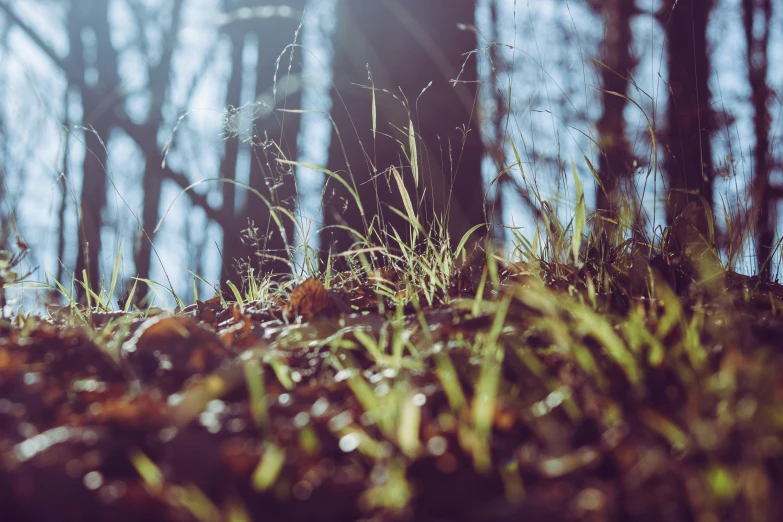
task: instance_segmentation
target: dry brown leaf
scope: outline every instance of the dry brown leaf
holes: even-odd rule
[[[307,320],[311,320],[317,314],[332,310],[334,306],[323,283],[314,278],[308,278],[296,287],[292,293],[289,302],[284,308],[284,312],[288,318],[293,318],[301,316]]]

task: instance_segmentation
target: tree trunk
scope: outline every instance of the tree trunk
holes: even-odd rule
[[[776,219],[774,206],[776,202],[769,191],[771,166],[770,157],[770,136],[771,118],[768,107],[770,89],[767,82],[768,70],[768,56],[770,29],[772,16],[772,0],[742,0],[742,13],[747,45],[748,78],[751,89],[751,97],[754,114],[753,122],[756,141],[753,151],[753,199],[752,197],[757,263],[760,277],[765,281],[771,281],[771,259],[773,251]],[[760,16],[763,30],[759,36],[753,33]]]
[[[149,89],[151,100],[149,116],[145,126],[145,135],[149,137],[149,143],[143,145],[142,150],[145,155],[145,169],[142,182],[143,188],[142,228],[135,254],[136,275],[142,279],[149,279],[152,255],[152,242],[154,238],[154,232],[159,216],[159,211],[164,175],[161,165],[163,159],[157,139],[163,120],[162,111],[168,89],[171,71],[172,56],[176,45],[181,19],[183,0],[176,0],[172,9],[172,23],[164,42],[164,47],[160,61],[157,65],[149,67]],[[141,302],[148,293],[147,285],[137,285],[137,301]]]
[[[64,116],[62,125],[65,129],[62,170],[58,179],[61,191],[58,212],[58,227],[57,264],[56,279],[61,282],[64,281],[66,237],[67,233],[66,220],[65,221],[68,199],[68,179],[70,167],[70,125],[69,110],[70,98],[69,93],[70,89],[67,85],[65,91],[63,98]]]
[[[343,177],[359,194],[364,211],[364,217],[346,189],[333,179],[327,179],[323,207],[325,226],[348,225],[364,235],[372,220],[376,220],[374,230],[392,225],[404,238],[409,226],[385,205],[403,209],[399,188],[387,169],[396,166],[420,215],[421,222],[435,236],[435,219],[442,217],[454,243],[472,226],[484,221],[481,166],[484,150],[477,123],[476,86],[477,75],[475,57],[463,56],[477,47],[476,36],[472,31],[458,29],[457,24],[474,24],[475,1],[432,0],[420,2],[412,0],[340,0],[338,4],[338,25],[335,34],[333,117],[337,130],[333,135],[329,158],[329,168]],[[348,249],[358,238],[344,229],[326,228],[321,233],[321,248],[334,253]],[[409,118],[415,130],[419,181],[416,185],[409,155]],[[377,133],[373,134],[372,91],[355,85],[375,86],[377,110]],[[368,81],[368,66],[373,79]]]
[[[664,165],[669,180],[669,192],[667,204],[667,220],[670,225],[688,204],[703,197],[711,209],[713,205],[713,164],[710,136],[716,129],[716,118],[712,109],[709,85],[710,58],[707,46],[707,27],[714,0],[667,0],[663,11],[666,36],[670,97],[667,112],[667,125],[664,141],[666,147]],[[707,221],[699,219],[698,231],[707,237]]]
[[[230,182],[223,182],[223,191],[222,213],[225,226],[223,232],[223,242],[221,280],[221,286],[230,280],[235,283],[241,283],[241,275],[237,267],[242,253],[241,230],[244,226],[236,219],[235,202],[236,185]],[[226,93],[226,104],[227,117],[231,117],[229,113],[233,109],[239,108],[241,102],[242,74],[242,58],[245,36],[245,31],[233,30],[231,34],[231,67],[232,67]],[[236,179],[236,170],[239,147],[239,137],[227,133],[225,141],[225,149],[220,168],[220,177],[231,180]],[[234,227],[229,225],[233,223]]]
[[[80,86],[83,110],[82,124],[86,127],[85,136],[86,153],[83,164],[83,181],[80,206],[79,249],[74,277],[83,281],[83,273],[87,274],[91,289],[96,292],[100,289],[100,264],[102,216],[107,200],[107,161],[106,144],[115,118],[114,112],[118,98],[117,54],[111,43],[108,15],[109,0],[97,0],[88,4],[79,2],[72,4],[69,22],[69,35],[73,63],[80,65],[81,75],[91,66],[98,72],[98,79],[94,86],[85,83]],[[89,27],[95,32],[95,63],[85,63],[82,36],[84,30]]]
[[[159,209],[162,190],[163,173],[160,164],[162,160],[155,149],[145,149],[145,169],[142,181],[143,195],[142,218],[142,225],[135,255],[135,261],[137,277],[144,279],[150,279],[150,272],[152,257],[152,243],[154,239],[154,232],[159,216]],[[136,302],[141,305],[149,290],[147,284],[139,284],[136,290]],[[157,128],[148,128],[154,137],[157,133]]]
[[[488,222],[492,223],[491,237],[499,243],[503,242],[506,231],[503,227],[497,225],[503,224],[504,209],[503,204],[503,191],[514,187],[509,187],[511,180],[508,176],[498,176],[498,173],[503,172],[507,165],[507,151],[510,104],[508,88],[509,75],[511,74],[511,66],[507,64],[501,52],[503,46],[493,45],[489,50],[489,55],[492,61],[491,66],[494,70],[490,79],[491,100],[486,103],[491,104],[493,120],[492,125],[492,139],[486,148],[486,152],[492,160],[495,170],[493,177],[497,177],[494,186],[488,187],[486,212]],[[500,41],[498,28],[501,23],[498,2],[490,1],[491,32],[486,36],[488,40],[496,42]]]
[[[604,66],[599,66],[603,91],[601,95],[603,112],[597,124],[600,151],[598,165],[599,176],[604,188],[597,187],[596,208],[602,219],[599,226],[605,230],[608,238],[618,239],[616,235],[623,232],[617,227],[621,217],[621,206],[632,197],[633,172],[632,155],[625,133],[626,127],[624,116],[627,100],[623,97],[628,95],[629,80],[637,64],[631,49],[632,40],[631,19],[635,11],[634,2],[626,0],[605,0],[599,5],[604,22],[604,35],[602,44],[601,59]]]
[[[256,71],[256,101],[260,102],[272,93],[276,74],[276,92],[273,112],[254,121],[254,134],[251,145],[251,160],[249,186],[264,196],[271,205],[283,207],[293,214],[296,207],[296,192],[295,171],[291,166],[279,164],[276,158],[295,160],[297,156],[297,138],[300,127],[300,118],[298,114],[281,112],[276,109],[301,109],[301,49],[293,47],[286,49],[277,66],[278,58],[288,44],[293,44],[299,20],[293,17],[262,20],[256,24],[258,35],[258,57]],[[255,194],[249,193],[247,206],[242,218],[242,227],[251,222],[257,230],[255,241],[248,241],[242,246],[241,258],[250,260],[250,266],[256,275],[278,275],[290,273],[289,252],[286,247],[292,243],[294,231],[293,222],[286,216],[277,212],[282,228],[272,219],[269,207]],[[307,0],[289,0],[286,4],[298,11],[303,11]]]

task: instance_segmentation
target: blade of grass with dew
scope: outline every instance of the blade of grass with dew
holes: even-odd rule
[[[544,384],[551,393],[563,385],[557,380],[549,377],[547,368],[534,352],[527,346],[521,345],[513,346],[513,351],[525,367]],[[583,419],[583,413],[571,394],[563,394],[561,405],[563,410],[572,422],[577,423]]]
[[[92,292],[90,288],[88,275],[86,269],[82,271],[83,285],[85,289],[86,296],[87,302],[87,308],[88,310],[92,309]]]
[[[57,278],[53,275],[47,271],[47,276],[51,278],[54,282],[59,292],[64,296],[65,296],[69,303],[72,307],[77,301],[73,298],[73,294],[66,289]]]
[[[504,356],[503,346],[498,342],[510,306],[511,298],[506,296],[499,305],[485,343],[479,378],[476,384],[476,391],[472,407],[473,419],[477,441],[473,454],[474,464],[478,470],[483,471],[488,470],[491,466],[490,448],[489,450],[491,429],[497,402],[497,395],[500,383],[502,363]]]
[[[531,243],[532,248],[532,252],[534,252],[533,259],[537,259],[541,257],[540,234],[540,228],[536,225],[533,239]]]
[[[498,289],[500,284],[499,274],[498,267],[498,259],[492,252],[488,252],[487,259],[487,264],[489,277],[494,289]]]
[[[298,437],[299,447],[304,451],[306,455],[313,457],[317,455],[321,448],[321,442],[316,431],[313,426],[308,424],[298,429]]]
[[[388,467],[387,479],[385,483],[371,487],[362,493],[361,500],[362,504],[373,510],[379,510],[392,514],[394,519],[403,513],[414,495],[414,491],[407,479],[407,472],[405,460],[400,457],[391,461]]]
[[[685,329],[685,334],[682,343],[689,360],[693,369],[698,373],[704,370],[708,360],[708,355],[702,343],[702,332],[705,319],[705,314],[704,307],[700,305],[695,307],[690,321]]]
[[[414,180],[414,184],[417,190],[419,186],[419,167],[418,163],[416,139],[415,132],[412,120],[409,119],[408,137],[410,153],[410,162]]]
[[[136,291],[138,280],[134,280],[133,284],[125,302],[123,309],[124,312],[129,312],[132,306],[133,306],[133,302]]]
[[[482,271],[482,272],[476,292],[473,305],[471,312],[473,316],[478,316],[483,298],[487,279],[488,275],[488,268],[486,265]]]
[[[250,359],[243,364],[245,379],[249,394],[251,414],[258,427],[262,429],[267,425],[269,416],[264,389],[263,372],[263,368],[257,359]]]
[[[644,408],[639,414],[640,419],[649,429],[665,438],[673,448],[683,452],[688,450],[690,446],[690,440],[687,434],[670,419],[655,411],[649,408]]]
[[[281,385],[288,391],[292,390],[294,387],[294,383],[289,375],[290,369],[283,361],[275,357],[271,357],[267,362],[274,372]]]
[[[218,370],[182,392],[182,400],[170,409],[169,417],[174,427],[181,428],[186,425],[202,413],[210,401],[222,397],[241,383],[242,375],[237,368],[231,366],[222,370]]]
[[[252,476],[252,486],[255,491],[260,492],[265,491],[272,487],[276,482],[285,462],[285,450],[270,442],[265,445],[265,450],[259,463]]]
[[[221,514],[218,508],[199,488],[192,484],[184,486],[174,486],[171,492],[174,499],[181,505],[199,522],[222,522]]]
[[[163,488],[163,474],[157,465],[151,460],[141,450],[135,449],[130,451],[128,456],[131,463],[148,488],[154,493],[158,494],[162,492]]]
[[[330,250],[327,257],[326,267],[324,273],[324,286],[327,290],[330,289],[331,283],[331,274],[332,258],[332,254]]]
[[[351,332],[357,340],[367,351],[377,364],[381,364],[386,361],[386,357],[382,352],[378,344],[373,337],[362,330],[357,328],[351,331]]]
[[[596,183],[605,195],[606,191],[599,174],[592,163],[589,158],[585,154],[584,158],[587,164],[590,171],[593,176]]]
[[[107,303],[111,303],[115,290],[119,272],[121,261],[122,248],[123,240],[120,236],[119,243],[117,252],[114,263],[110,285],[107,298]]]
[[[378,461],[387,458],[388,447],[383,442],[379,442],[362,429],[357,426],[351,426],[340,431],[339,435],[341,438],[347,435],[358,439],[358,445],[357,449],[360,453],[373,460]]]
[[[379,400],[374,391],[358,370],[354,367],[350,372],[352,372],[350,377],[348,377],[347,382],[352,392],[361,405],[364,411],[372,413],[378,411],[379,407]],[[379,422],[378,426],[387,433],[390,426]]]
[[[373,85],[373,87],[371,90],[372,95],[371,104],[372,133],[373,137],[373,144],[376,140],[377,126],[377,113],[376,94],[376,90]]]
[[[229,288],[234,296],[237,303],[242,307],[244,306],[244,301],[242,297],[241,293],[234,283],[227,279],[226,283]]]
[[[415,213],[412,202],[399,172],[393,165],[392,168],[392,173],[401,195],[407,216],[414,229],[414,232],[412,238],[412,243],[416,242],[418,232],[421,227]]]
[[[721,195],[721,200],[723,211],[724,219],[726,226],[726,237],[730,238],[734,238],[734,230],[732,220],[723,195]],[[728,261],[727,265],[730,269],[733,265],[734,251],[734,241],[728,241],[728,246],[727,257]]]
[[[574,261],[578,266],[579,262],[579,254],[582,240],[582,236],[586,222],[586,209],[584,193],[582,184],[576,168],[575,161],[571,161],[577,199],[574,218],[572,242]]]
[[[421,407],[416,403],[415,394],[409,392],[403,398],[397,424],[398,428],[397,435],[398,444],[403,453],[410,458],[415,458],[418,453],[420,446],[419,434],[421,421]]]
[[[632,385],[639,385],[643,376],[634,356],[627,348],[621,337],[617,334],[609,321],[604,317],[594,312],[586,306],[580,305],[573,305],[570,310],[575,320],[579,329],[599,342],[609,357],[617,363],[624,372]]]
[[[676,324],[682,320],[684,313],[681,302],[668,285],[662,282],[656,282],[655,288],[656,292],[656,297],[663,305],[663,316],[659,318],[655,335],[659,340],[663,341],[676,325]]]

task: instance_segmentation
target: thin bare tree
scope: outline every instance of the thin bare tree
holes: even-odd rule
[[[83,109],[82,126],[86,128],[84,133],[85,155],[83,163],[82,188],[79,207],[79,247],[74,276],[81,281],[86,274],[91,289],[97,291],[100,286],[100,275],[101,231],[107,198],[107,152],[105,144],[116,121],[116,106],[119,99],[120,84],[117,72],[117,53],[111,41],[108,0],[96,0],[92,2],[72,2],[69,7],[67,28],[70,48],[67,64],[84,79],[77,84]],[[89,46],[85,46],[85,40],[92,40]],[[84,37],[92,34],[92,38]]]
[[[142,221],[135,248],[136,275],[142,279],[150,279],[154,233],[159,217],[162,187],[165,177],[163,170],[162,144],[157,140],[164,122],[163,108],[170,86],[172,71],[172,59],[177,46],[177,40],[182,19],[183,0],[175,0],[171,7],[171,20],[169,28],[163,32],[162,49],[156,62],[148,52],[147,61],[148,90],[150,98],[150,106],[146,121],[140,125],[143,130],[138,136],[146,136],[145,142],[139,145],[145,157],[145,168],[142,182],[143,194]],[[144,34],[144,25],[150,23],[149,17],[137,16],[139,34]],[[147,294],[147,285],[142,285],[137,288],[139,302]]]
[[[638,62],[632,52],[633,36],[631,26],[632,16],[637,12],[633,1],[623,0],[605,0],[593,3],[593,8],[598,10],[604,20],[604,33],[601,45],[601,58],[598,64],[601,81],[601,90],[602,114],[597,123],[599,152],[598,171],[602,186],[597,188],[596,201],[596,209],[602,219],[601,226],[610,238],[621,232],[618,226],[621,216],[621,207],[633,197],[632,185],[633,181],[633,157],[626,135],[625,111],[630,80]]]
[[[243,225],[237,221],[235,205],[236,199],[236,185],[229,180],[236,180],[236,173],[240,142],[237,136],[227,133],[224,151],[220,166],[220,177],[225,180],[222,187],[222,205],[221,212],[224,223],[234,223],[233,229],[224,229],[224,233],[222,253],[223,259],[221,273],[221,282],[241,280],[241,275],[236,268],[237,256],[241,249],[241,229]],[[232,118],[238,115],[234,111],[240,108],[242,84],[242,59],[246,32],[235,28],[230,32],[231,50],[231,70],[227,85],[225,102],[226,110],[226,118]]]
[[[667,222],[671,224],[690,202],[704,202],[711,209],[714,198],[714,174],[711,137],[716,129],[715,112],[712,108],[709,81],[711,62],[707,39],[707,28],[715,0],[665,0],[661,14],[666,36],[666,55],[668,63],[668,85],[670,97],[667,110],[666,130],[662,140],[665,145],[664,165],[669,185],[669,191],[666,210]],[[699,219],[695,225],[701,234],[707,237],[707,219]]]
[[[768,84],[768,59],[770,35],[772,20],[772,0],[742,0],[742,16],[747,45],[748,80],[751,88],[751,99],[753,110],[753,127],[756,141],[753,150],[753,181],[752,185],[753,219],[757,265],[760,277],[765,281],[771,280],[772,257],[775,238],[776,218],[775,205],[777,201],[774,191],[770,191],[770,176],[772,168],[770,130],[772,121],[768,106],[771,95],[771,90]]]

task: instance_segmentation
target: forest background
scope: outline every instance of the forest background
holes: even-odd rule
[[[783,6],[774,0],[536,0],[389,0],[369,2],[365,0],[0,0],[0,207],[3,249],[27,243],[32,280],[71,283],[73,274],[97,287],[120,259],[120,277],[126,289],[134,277],[161,282],[187,301],[229,280],[240,286],[249,266],[258,274],[312,271],[302,264],[308,248],[337,254],[353,242],[344,225],[361,230],[367,223],[342,186],[321,167],[353,180],[369,216],[383,213],[386,225],[405,228],[388,207],[404,207],[389,167],[394,165],[422,204],[427,221],[445,212],[453,241],[479,223],[492,223],[481,231],[509,244],[516,233],[531,239],[551,216],[570,224],[577,207],[572,162],[584,187],[590,227],[608,227],[652,243],[691,200],[711,205],[723,262],[734,270],[776,280],[781,266],[778,225],[781,173],[780,137],[783,78]],[[152,286],[136,296],[155,295],[155,304],[173,304],[168,293]],[[22,292],[15,303],[29,309],[46,297]],[[286,210],[296,219],[271,220],[269,206]]]

